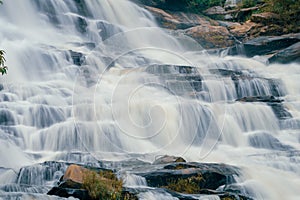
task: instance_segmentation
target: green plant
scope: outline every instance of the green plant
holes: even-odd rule
[[[189,11],[199,13],[206,9],[210,7],[217,6],[223,6],[226,0],[185,0],[185,2],[187,6],[187,11]]]
[[[178,192],[189,194],[195,194],[199,193],[201,189],[200,186],[200,182],[203,181],[203,178],[201,174],[198,174],[198,175],[186,178],[182,178],[175,180],[171,181],[165,188]]]
[[[86,189],[93,200],[117,200],[121,199],[122,185],[122,181],[118,180],[114,173],[110,171],[101,171],[98,173],[94,171],[88,170],[84,172],[83,181],[83,189]]]
[[[296,32],[300,30],[299,25],[300,27],[300,1],[298,0],[266,0],[267,4],[263,11],[267,11],[275,13],[279,15],[280,19],[279,23],[280,23],[286,28],[292,30]]]

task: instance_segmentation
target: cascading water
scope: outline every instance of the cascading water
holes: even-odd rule
[[[300,144],[300,83],[299,79],[300,69],[298,64],[281,65],[275,64],[268,66],[250,59],[230,57],[221,58],[208,55],[192,41],[187,41],[193,45],[182,44],[183,39],[178,40],[158,28],[153,17],[149,12],[126,0],[104,0],[86,1],[64,0],[9,0],[0,6],[0,47],[7,52],[8,75],[0,78],[4,88],[0,93],[0,198],[14,199],[25,192],[25,199],[35,194],[35,198],[56,199],[38,193],[45,193],[62,174],[66,166],[60,163],[56,163],[43,166],[37,164],[46,161],[60,161],[97,164],[97,160],[121,160],[133,158],[149,160],[161,154],[180,155],[191,161],[228,163],[242,168],[244,177],[239,180],[239,187],[244,188],[245,193],[257,199],[299,199],[300,161],[299,154]],[[270,95],[284,99],[284,103],[272,104],[261,102],[234,101],[246,97]],[[175,199],[171,195],[154,191],[149,191],[139,195],[139,199]],[[131,175],[126,178],[128,185],[145,185],[145,181]]]

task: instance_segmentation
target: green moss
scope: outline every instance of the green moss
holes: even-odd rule
[[[122,189],[122,181],[118,180],[114,173],[110,171],[102,171],[98,173],[94,171],[88,170],[84,172],[83,179],[83,189],[86,189],[93,200],[99,200],[97,199],[108,200],[117,200],[121,199]]]
[[[200,174],[198,174],[198,175],[186,178],[181,178],[173,181],[168,184],[168,185],[164,187],[171,190],[182,193],[191,194],[195,194],[199,193],[201,189],[200,187],[200,183],[203,179],[202,175]]]

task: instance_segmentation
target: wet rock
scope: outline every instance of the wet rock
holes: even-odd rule
[[[185,159],[181,157],[171,156],[166,155],[164,156],[163,156],[157,159],[152,163],[155,164],[164,164],[178,162],[186,162],[186,160]]]
[[[234,167],[222,164],[187,163],[185,164],[183,163],[173,163],[169,164],[159,167],[155,165],[155,169],[147,169],[147,172],[141,172],[136,174],[142,176],[146,179],[148,186],[155,187],[166,187],[173,183],[177,183],[181,180],[194,180],[197,186],[202,189],[210,189],[214,190],[221,186],[221,185],[230,184],[235,182],[233,176],[238,174],[238,169]]]
[[[244,97],[236,100],[236,101],[245,102],[263,102],[270,106],[272,109],[277,118],[281,120],[287,119],[292,117],[292,116],[286,109],[282,104],[283,100],[275,97],[273,96],[247,96],[249,97]]]
[[[267,60],[269,60],[269,63],[274,63],[276,62],[284,64],[292,62],[300,62],[300,42],[299,42],[295,44],[290,46],[287,48],[280,51],[276,53],[271,57]]]
[[[84,55],[82,54],[84,53],[78,52],[74,52],[76,51],[69,50],[70,55],[73,62],[73,64],[80,66],[84,63],[85,59]]]
[[[247,102],[260,102],[275,103],[280,103],[284,101],[281,99],[276,98],[273,96],[251,96],[249,97],[244,97],[236,100],[236,101]]]
[[[63,174],[67,167],[67,165],[68,164],[59,162],[49,161],[50,162],[45,162],[43,163],[25,167],[20,169],[20,171],[17,178],[17,183],[23,185],[44,185],[48,181],[53,181],[59,179]]]
[[[256,55],[263,55],[275,53],[276,51],[281,50],[290,46],[300,41],[299,36],[296,34],[289,34],[291,35],[278,36],[272,37],[274,36],[264,36],[256,38],[247,42],[243,44],[243,49],[246,56],[251,57],[255,56]],[[237,53],[236,47],[232,47],[229,53],[229,54],[233,55]]]
[[[82,17],[77,17],[76,24],[77,22],[76,27],[77,31],[81,33],[86,33],[87,31],[87,27],[88,25],[86,19]]]
[[[72,197],[77,198],[81,200],[86,200],[91,199],[89,195],[87,190],[79,189],[64,188],[60,187],[54,187],[46,194],[49,195],[53,195],[61,197],[66,197],[64,198]]]
[[[13,125],[15,124],[15,120],[14,115],[10,110],[6,109],[1,109],[0,112],[0,125],[7,125],[5,126]]]
[[[122,32],[122,29],[115,25],[107,22],[105,21],[100,21],[98,22],[97,23],[97,27],[99,30],[99,34],[104,42],[104,40],[106,40],[114,35],[119,33]]]
[[[191,97],[196,95],[195,93],[199,92],[203,90],[202,81],[203,79],[196,67],[191,66],[169,65],[158,65],[154,64],[144,68],[144,70],[149,73],[159,77],[162,82],[162,84],[166,85],[168,91],[172,91],[172,93],[178,95],[183,96],[187,96]]]
[[[271,135],[267,133],[255,133],[257,134],[250,135],[248,140],[250,145],[256,148],[261,148],[275,150],[285,151],[289,150],[293,150],[293,148],[291,146],[283,144],[276,138]]]

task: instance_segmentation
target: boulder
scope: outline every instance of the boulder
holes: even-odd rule
[[[300,62],[300,42],[299,42],[295,44],[290,46],[287,48],[280,51],[276,53],[271,57],[268,59],[269,63],[274,63],[276,62],[284,64],[292,62]]]
[[[289,151],[294,150],[293,147],[281,143],[278,139],[271,135],[267,133],[256,133],[254,134],[249,136],[248,141],[249,139],[249,144],[253,147],[257,148],[261,148],[275,150],[285,151]]]
[[[53,195],[61,197],[66,197],[64,198],[72,197],[77,198],[82,200],[86,200],[91,199],[89,195],[87,190],[79,189],[66,188],[58,187],[54,187],[46,194],[49,195]]]
[[[176,30],[181,29],[186,29],[194,26],[208,24],[218,25],[218,23],[217,22],[213,20],[209,21],[203,17],[199,15],[191,13],[175,12],[168,11],[153,7],[147,6],[145,8],[152,13],[155,17],[159,25],[164,28]]]
[[[244,43],[242,47],[243,51],[246,56],[251,57],[258,55],[265,55],[275,53],[280,50],[284,49],[300,41],[299,37],[300,33],[298,34],[291,34],[279,36],[262,36],[248,41]],[[230,48],[229,53],[230,55],[234,55],[238,54],[238,52],[237,47],[234,47]]]
[[[157,159],[152,163],[155,164],[164,164],[178,162],[186,162],[186,160],[185,159],[181,157],[171,156],[166,155],[164,156],[163,156]]]
[[[84,171],[88,170],[80,166],[73,164],[69,166],[66,171],[62,179],[63,181],[72,180],[74,182],[82,184],[83,183],[83,179]]]
[[[208,24],[203,24],[205,25],[201,25],[190,28],[184,31],[185,34],[191,37],[197,41],[200,45],[206,49],[215,48],[221,48],[225,47],[232,46],[235,42],[228,30],[225,27],[221,26],[216,26]]]
[[[223,164],[201,163],[173,163],[160,166],[153,166],[153,168],[145,170],[141,172],[135,172],[135,174],[141,176],[145,178],[148,186],[165,188],[175,183],[184,183],[184,181],[189,180],[185,183],[190,183],[195,187],[198,187],[199,193],[200,189],[210,189],[214,190],[221,186],[226,184],[230,184],[235,182],[233,177],[239,174],[238,168],[231,166]]]

